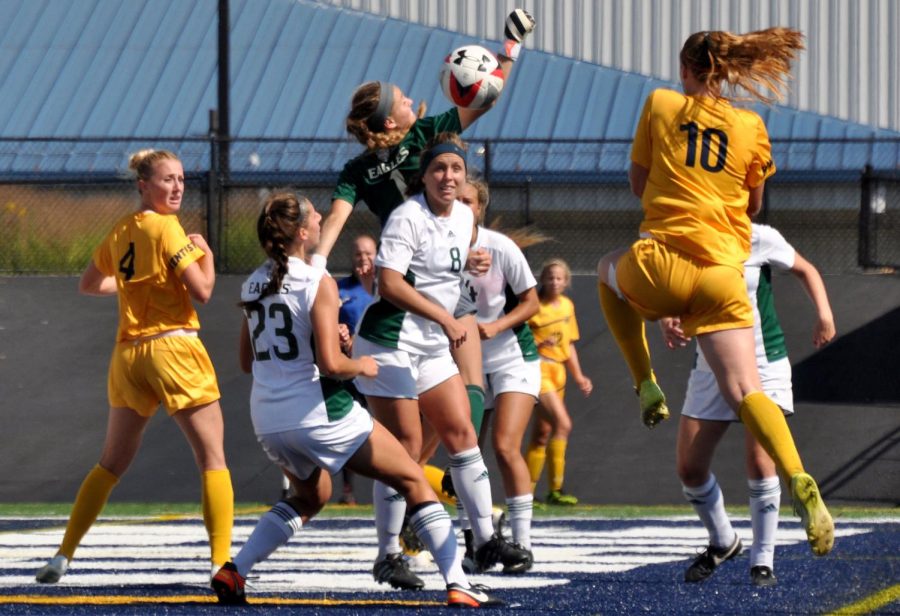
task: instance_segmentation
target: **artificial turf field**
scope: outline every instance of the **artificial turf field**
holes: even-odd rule
[[[706,542],[705,533],[687,508],[539,508],[533,524],[534,570],[523,576],[504,576],[495,572],[471,578],[489,586],[509,605],[503,611],[525,614],[762,614],[900,614],[900,513],[892,509],[836,510],[837,534],[835,549],[825,558],[812,557],[796,518],[784,509],[775,561],[778,586],[761,590],[750,585],[747,553],[723,565],[710,579],[697,585],[682,582],[685,567]],[[370,507],[331,506],[251,575],[247,607],[220,607],[209,589],[208,547],[202,520],[189,508],[151,506],[111,507],[86,536],[67,575],[55,586],[35,584],[33,574],[54,552],[62,536],[67,508],[59,508],[49,516],[47,505],[0,507],[0,614],[143,614],[302,613],[341,616],[345,614],[445,613],[443,583],[433,564],[424,555],[413,562],[413,569],[427,582],[423,592],[399,592],[373,582],[371,571],[376,548]],[[263,508],[239,508],[234,531],[234,552],[244,543]],[[746,548],[750,545],[749,518],[736,509],[735,524]]]

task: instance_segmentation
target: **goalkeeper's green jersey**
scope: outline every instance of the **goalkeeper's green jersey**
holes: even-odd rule
[[[418,119],[401,142],[389,149],[369,150],[345,163],[331,199],[340,199],[354,205],[364,200],[368,207],[378,218],[383,227],[392,211],[406,200],[405,192],[408,182],[418,173],[420,155],[425,146],[434,135],[443,132],[460,133],[462,129],[457,108],[453,108],[443,113]]]

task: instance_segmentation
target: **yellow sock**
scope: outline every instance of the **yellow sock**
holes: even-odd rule
[[[67,525],[63,540],[58,552],[71,561],[75,552],[83,537],[92,525],[104,507],[112,491],[120,479],[98,464],[94,466],[83,481],[77,494]]]
[[[542,473],[546,457],[546,446],[533,443],[529,443],[525,457],[531,480],[531,489],[533,493]]]
[[[550,492],[561,490],[564,482],[565,458],[567,443],[565,439],[551,439],[548,445],[549,458],[548,463],[548,483]]]
[[[456,506],[456,499],[443,491],[442,482],[445,474],[443,470],[435,466],[427,464],[423,466],[425,477],[439,499],[443,503]]]
[[[655,380],[651,367],[649,349],[646,338],[643,319],[632,309],[628,303],[620,299],[612,289],[603,283],[598,283],[598,290],[599,300],[609,328],[629,368],[636,388],[643,381],[649,378]]]
[[[211,550],[211,563],[220,566],[232,559],[230,553],[234,512],[234,495],[229,469],[205,471],[202,474],[202,507],[204,523],[208,533]]]
[[[782,411],[769,397],[762,392],[755,392],[746,396],[739,407],[739,417],[746,427],[775,462],[783,477],[789,485],[792,476],[803,471],[803,465]]]

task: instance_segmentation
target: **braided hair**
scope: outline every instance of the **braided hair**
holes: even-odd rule
[[[785,87],[790,76],[791,62],[800,50],[804,49],[803,34],[797,30],[783,27],[774,27],[739,35],[724,31],[708,31],[694,33],[687,38],[680,53],[680,62],[716,96],[721,96],[721,86],[724,81],[733,93],[741,87],[755,98],[767,104],[779,101],[784,97],[779,88]],[[764,92],[763,88],[772,94]]]
[[[249,302],[242,302],[241,307],[257,305],[259,301],[278,292],[288,268],[288,254],[299,230],[307,224],[311,208],[309,201],[306,197],[289,192],[282,192],[271,195],[264,205],[257,222],[257,234],[262,248],[271,261],[269,281],[257,299]]]

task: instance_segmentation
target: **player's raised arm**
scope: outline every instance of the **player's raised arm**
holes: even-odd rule
[[[496,53],[503,82],[507,80],[511,72],[513,65],[518,59],[524,39],[535,29],[535,20],[525,9],[515,9],[509,15],[505,23],[504,34],[505,40],[502,48]],[[499,92],[482,106],[461,105],[457,103],[461,125],[464,130],[491,108],[496,102]],[[452,96],[451,101],[456,102]]]

